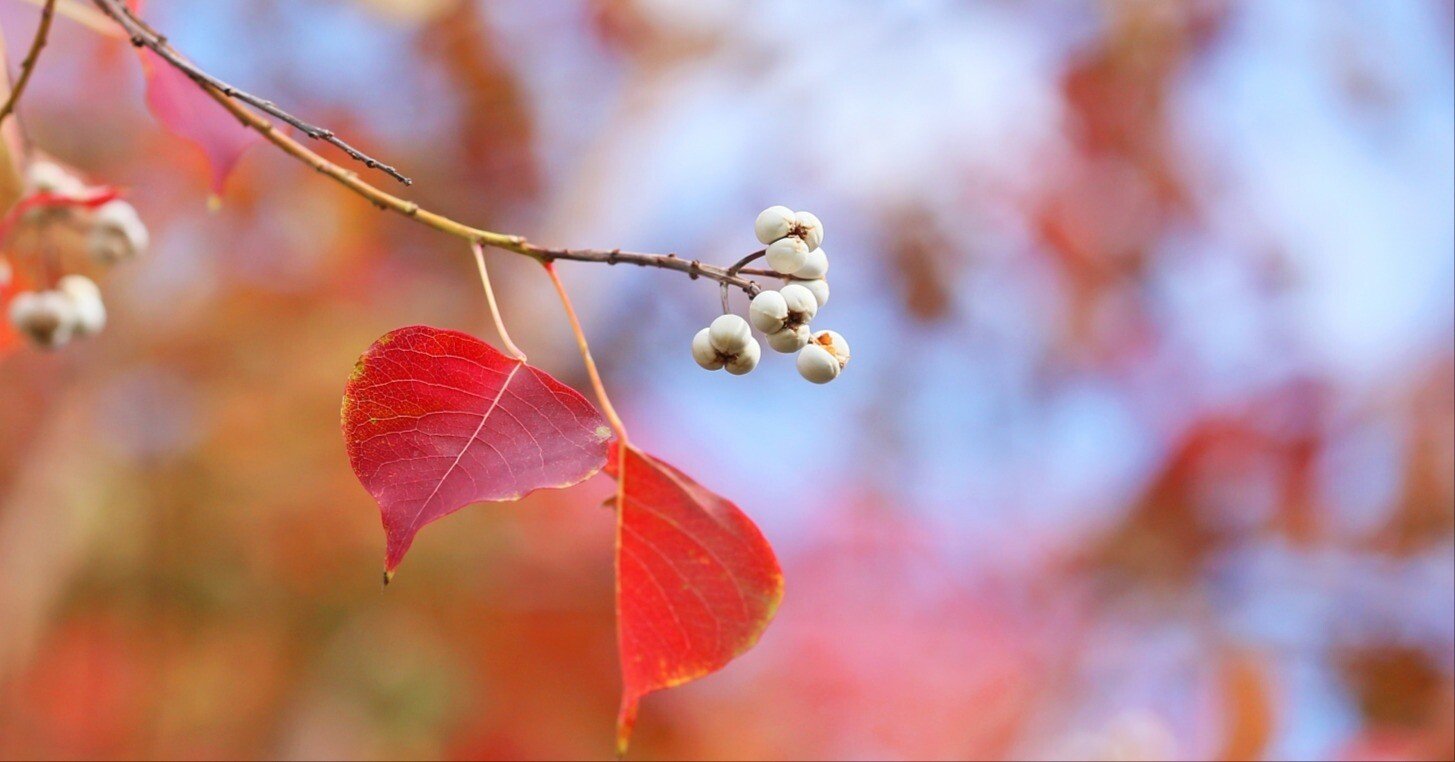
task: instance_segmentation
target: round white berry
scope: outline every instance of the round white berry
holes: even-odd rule
[[[88,243],[89,251],[97,261],[109,264],[134,257],[145,251],[149,244],[149,234],[145,225],[132,205],[122,200],[112,200],[98,207],[95,212],[92,231]]]
[[[724,314],[713,320],[709,328],[709,339],[713,348],[724,355],[729,356],[736,355],[752,342],[751,330],[746,320],[735,314]]]
[[[58,291],[71,300],[74,310],[75,318],[74,331],[77,336],[89,336],[100,332],[106,324],[107,316],[105,305],[100,290],[92,280],[82,275],[72,274],[61,278],[57,285]]]
[[[837,360],[841,368],[847,365],[851,356],[848,342],[837,332],[830,330],[823,330],[814,333],[811,340],[813,344],[823,347],[827,351]]]
[[[829,351],[816,344],[809,344],[802,349],[797,356],[796,367],[801,376],[812,383],[819,384],[827,383],[835,379],[842,369],[838,362]]]
[[[794,212],[786,207],[779,205],[775,205],[764,210],[757,216],[754,226],[756,238],[763,244],[769,244],[788,235],[796,221]]]
[[[29,164],[26,170],[25,184],[28,190],[32,192],[53,194],[63,196],[78,196],[84,194],[86,187],[85,182],[60,165],[50,161],[38,160]]]
[[[743,375],[752,371],[757,365],[761,356],[761,348],[757,341],[750,339],[747,344],[734,356],[727,360],[725,367],[728,373],[735,375]]]
[[[818,249],[821,244],[823,237],[823,227],[820,221],[814,214],[807,212],[796,212],[793,232],[804,239],[810,250]]]
[[[693,359],[703,368],[709,370],[718,370],[724,366],[724,361],[711,343],[709,338],[710,328],[703,328],[694,336],[691,347]]]
[[[802,267],[794,273],[795,277],[806,280],[813,280],[822,279],[828,272],[829,263],[825,251],[819,247],[808,254]]]
[[[795,352],[804,347],[809,341],[811,337],[807,324],[800,324],[796,326],[785,327],[768,335],[768,343],[773,350],[782,353],[790,353]]]
[[[803,239],[793,236],[789,236],[777,240],[769,244],[766,250],[766,257],[769,265],[774,271],[790,276],[803,266],[809,253],[809,248]]]
[[[68,297],[56,291],[18,293],[11,301],[9,317],[15,329],[26,335],[34,342],[43,347],[52,349],[59,348],[70,341],[76,319],[73,305]]]
[[[805,323],[810,321],[816,316],[818,309],[818,303],[813,293],[807,288],[797,283],[790,283],[782,288],[780,292],[786,304],[789,314],[786,322],[790,324]]]
[[[829,297],[829,287],[826,280],[820,279],[812,280],[797,281],[796,284],[808,289],[814,296],[820,309],[827,304]]]
[[[750,303],[749,318],[754,327],[763,332],[770,334],[781,329],[789,314],[788,306],[782,294],[776,291],[767,290],[761,292],[754,297]]]

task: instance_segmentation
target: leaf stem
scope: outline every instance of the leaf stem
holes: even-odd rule
[[[475,259],[490,312],[496,329],[507,350],[517,359],[523,363],[527,362],[527,356],[514,343],[508,333],[496,300],[488,273],[485,258],[483,246],[477,242],[472,242],[471,246]]]
[[[552,282],[565,311],[594,392],[613,431],[620,441],[624,444],[628,441],[627,433],[607,394],[579,320],[568,294],[552,263],[545,263],[544,267]]]

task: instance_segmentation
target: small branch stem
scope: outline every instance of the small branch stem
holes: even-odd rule
[[[527,362],[527,356],[514,343],[510,337],[503,321],[493,290],[487,270],[483,246],[478,243],[472,243],[471,247],[474,255],[489,309],[497,331],[508,351],[522,363]]]
[[[45,0],[37,28],[29,50],[20,67],[20,71],[14,86],[4,104],[0,108],[0,125],[14,111],[34,71],[40,55],[48,40],[49,33],[55,14],[56,0]]]
[[[729,267],[726,271],[726,276],[735,276],[748,264],[766,254],[766,248],[747,255]],[[727,314],[731,313],[729,299],[729,289],[727,283],[723,282],[720,289],[721,295],[721,302],[723,314]]]
[[[553,265],[548,262],[543,265],[553,284],[565,311],[594,392],[613,431],[623,445],[628,441],[626,431],[607,394],[580,323],[568,294]]]

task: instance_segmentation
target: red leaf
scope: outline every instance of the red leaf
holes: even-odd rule
[[[393,331],[377,340],[363,355],[346,385],[341,421],[350,462],[361,483],[379,503],[386,535],[386,582],[422,527],[473,502],[515,500],[538,488],[572,486],[597,472],[606,461],[610,430],[594,406],[580,394],[539,369],[505,355],[484,342],[465,333],[415,325]]]
[[[146,49],[140,49],[146,85],[146,101],[153,115],[169,131],[197,145],[207,158],[212,174],[211,189],[214,194],[220,194],[226,179],[236,165],[244,151],[261,136],[245,127],[186,75]]]
[[[623,481],[619,516],[617,605],[620,655],[624,687],[618,723],[617,753],[624,755],[641,697],[658,689],[676,686],[714,672],[755,644],[775,614],[783,593],[783,576],[771,547],[753,522],[733,503],[705,489],[673,467],[630,447],[624,476],[621,472],[617,447],[612,447],[607,472]]]

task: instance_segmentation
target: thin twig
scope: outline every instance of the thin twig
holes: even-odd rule
[[[730,276],[734,276],[742,270],[745,266],[766,254],[766,248],[749,254],[744,257],[726,269],[726,274]],[[727,284],[723,283],[721,286],[721,303],[723,315],[731,312],[729,298],[729,290]]]
[[[518,348],[511,339],[506,328],[498,306],[487,270],[483,246],[478,243],[471,243],[486,299],[497,331],[508,351],[522,363],[527,362],[526,354]]]
[[[0,125],[13,112],[33,73],[40,54],[47,42],[50,28],[55,14],[56,0],[47,0],[42,8],[38,25],[28,53],[20,65],[20,71],[14,86],[4,104],[0,108]]]
[[[123,0],[93,0],[99,9],[118,22],[129,34],[133,45],[149,49],[197,83],[252,106],[289,124],[310,138],[326,142],[339,148],[352,158],[370,168],[382,171],[405,185],[411,185],[413,181],[394,168],[362,152],[336,135],[333,131],[307,122],[281,108],[272,102],[235,87],[206,72],[178,53],[159,35],[134,14]]]

